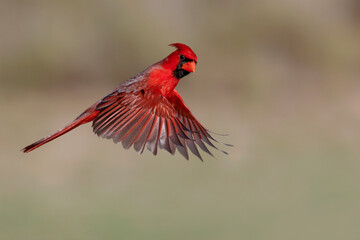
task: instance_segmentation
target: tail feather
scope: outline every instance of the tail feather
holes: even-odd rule
[[[22,149],[23,153],[27,153],[51,141],[59,137],[68,132],[81,125],[87,123],[91,121],[98,115],[98,111],[96,109],[96,104],[95,104],[86,110],[78,117],[71,123],[63,128],[52,134],[47,137],[41,139],[29,145]]]

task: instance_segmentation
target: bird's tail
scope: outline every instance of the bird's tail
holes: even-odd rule
[[[98,115],[98,110],[97,112],[96,107],[97,103],[92,106],[86,110],[72,122],[63,128],[52,134],[47,137],[41,139],[29,145],[22,149],[23,152],[26,153],[31,151],[43,145],[44,144],[49,142],[59,137],[77,127],[83,124],[87,123],[91,121]]]

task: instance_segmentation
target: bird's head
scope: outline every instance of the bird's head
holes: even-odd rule
[[[175,78],[179,79],[187,75],[191,72],[194,72],[196,68],[197,61],[197,57],[195,53],[193,52],[191,48],[184,44],[178,43],[174,43],[169,45],[175,47],[177,50],[172,53],[167,57],[164,59],[163,64],[162,64],[164,68],[172,69],[171,70]]]

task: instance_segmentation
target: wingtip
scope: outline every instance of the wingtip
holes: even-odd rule
[[[231,134],[226,134],[218,133],[211,131],[207,129],[206,130],[206,131],[212,134],[220,136],[228,136]]]

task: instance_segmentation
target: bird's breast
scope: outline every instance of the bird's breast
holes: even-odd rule
[[[179,79],[176,79],[173,75],[171,70],[163,69],[153,69],[155,70],[150,73],[147,86],[153,92],[158,92],[165,97],[166,97],[171,93],[172,93],[179,81]]]

